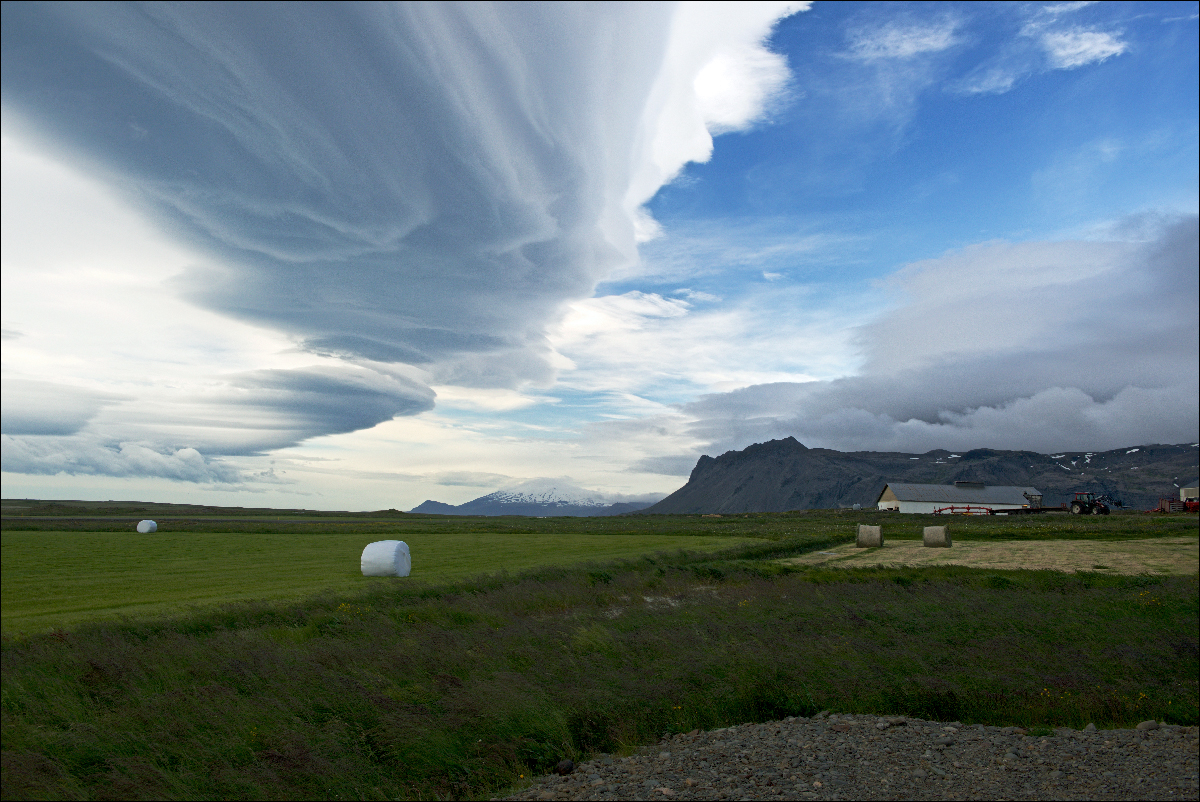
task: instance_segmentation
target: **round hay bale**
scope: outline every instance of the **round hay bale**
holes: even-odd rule
[[[153,533],[157,531],[157,523],[152,520],[143,520],[138,523],[136,528],[137,532],[142,534]]]
[[[952,547],[952,538],[946,526],[925,526],[923,533],[923,544],[926,547],[939,548],[948,548]]]
[[[858,524],[856,536],[856,548],[870,548],[883,546],[883,538],[881,526],[875,525]]]
[[[410,575],[411,569],[411,557],[409,547],[404,541],[392,540],[372,542],[365,547],[362,553],[360,563],[362,574],[366,576],[391,576],[406,577]]]

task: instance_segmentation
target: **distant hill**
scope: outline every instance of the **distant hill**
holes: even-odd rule
[[[459,505],[454,505],[428,500],[410,511],[414,513],[461,515],[588,516],[608,516],[641,510],[653,503],[653,499],[629,502],[615,502],[609,497],[560,480],[535,479],[502,489]]]
[[[1160,495],[1177,495],[1179,486],[1195,486],[1198,469],[1197,445],[1146,445],[1101,452],[1064,452],[1047,455],[1033,452],[977,449],[960,453],[938,450],[920,454],[889,452],[842,452],[819,448],[809,449],[791,437],[754,445],[716,457],[701,456],[685,486],[643,511],[647,513],[730,513],[861,506],[873,507],[887,482],[951,483],[957,480],[980,481],[988,484],[1034,486],[1043,492],[1044,504],[1056,506],[1070,498],[1075,491],[1106,491],[1124,500],[1127,506],[1144,509],[1155,506]]]

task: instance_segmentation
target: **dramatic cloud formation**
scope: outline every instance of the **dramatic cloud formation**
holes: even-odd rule
[[[840,448],[1104,447],[1196,437],[1197,25],[1174,4],[1055,4],[677,3],[310,3],[7,3],[2,6],[3,456],[6,495],[146,498],[260,504],[409,509],[429,497],[452,504],[535,477],[566,476],[600,494],[671,492],[699,455],[785,435]]]
[[[77,433],[90,422],[104,458],[36,464],[43,447],[5,448],[5,470],[129,473],[142,464],[121,444],[134,441],[169,455],[182,445],[208,456],[261,453],[320,435],[351,431],[432,408],[431,384],[501,389],[552,382],[555,359],[545,334],[568,302],[589,297],[597,281],[636,258],[636,240],[656,230],[641,206],[688,161],[709,158],[713,133],[743,129],[758,119],[787,80],[786,63],[761,44],[775,22],[806,3],[586,5],[305,3],[284,5],[34,5],[4,8],[5,125],[28,140],[46,142],[94,172],[201,256],[170,282],[183,296],[212,311],[281,333],[324,364],[213,377],[217,387],[127,405],[98,416],[107,395],[67,386],[45,405],[46,382],[6,379],[5,432],[17,436]],[[148,465],[147,475],[186,475],[187,470]],[[416,365],[418,372],[389,369],[388,364]]]
[[[1198,280],[1197,217],[1163,223],[1149,242],[1085,241],[978,245],[906,267],[880,284],[882,289],[898,297],[898,307],[859,331],[866,360],[860,375],[832,381],[759,385],[705,398],[685,407],[692,433],[707,440],[711,454],[773,437],[794,435],[808,445],[850,450],[899,450],[921,452],[936,448],[1103,449],[1150,441],[1181,442],[1195,437],[1200,409],[1197,402]]]
[[[759,44],[786,6],[761,3],[748,15],[659,6],[384,4],[202,5],[178,6],[38,6],[7,12],[5,20],[5,101],[66,147],[100,164],[133,197],[220,261],[220,267],[193,268],[179,283],[189,297],[213,309],[289,332],[314,353],[427,366],[444,381],[494,387],[552,378],[542,329],[564,301],[585,296],[610,270],[633,259],[635,210],[687,161],[709,157],[710,127],[726,131],[752,122],[787,70]],[[30,68],[53,61],[53,71]],[[488,354],[486,367],[471,355]]]

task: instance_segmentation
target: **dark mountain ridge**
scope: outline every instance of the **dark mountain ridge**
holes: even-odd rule
[[[1194,486],[1198,470],[1198,450],[1196,444],[1146,445],[1100,452],[1064,452],[1046,455],[1030,451],[975,449],[960,454],[938,449],[920,455],[896,452],[847,452],[807,447],[790,437],[757,444],[716,457],[701,456],[685,486],[643,511],[647,513],[710,513],[777,512],[799,509],[850,507],[857,503],[872,508],[887,482],[949,484],[962,479],[996,485],[1034,486],[1043,493],[1045,505],[1056,506],[1078,491],[1108,492],[1124,500],[1127,506],[1144,510],[1156,505],[1159,496],[1178,495],[1179,486]]]

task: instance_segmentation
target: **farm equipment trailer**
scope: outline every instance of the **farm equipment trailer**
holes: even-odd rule
[[[1198,500],[1198,488],[1193,487],[1189,488],[1180,488],[1179,499],[1171,497],[1161,497],[1157,507],[1148,512],[1182,512],[1195,513],[1200,512],[1200,500]]]

